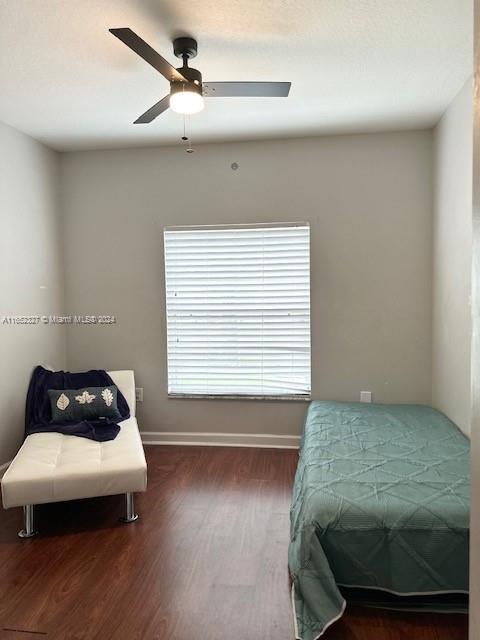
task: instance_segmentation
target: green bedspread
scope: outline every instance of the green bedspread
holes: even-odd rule
[[[468,591],[469,499],[469,441],[450,420],[430,407],[417,405],[383,405],[331,402],[312,402],[308,411],[295,481],[291,517],[291,540],[289,550],[289,565],[293,583],[292,593],[298,638],[309,640],[319,637],[327,627],[342,615],[345,603],[336,585],[382,589],[401,595]]]

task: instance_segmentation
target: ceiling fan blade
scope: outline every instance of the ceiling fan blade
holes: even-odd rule
[[[291,86],[291,82],[203,82],[203,95],[206,97],[287,97]]]
[[[149,109],[138,118],[133,124],[143,124],[152,122],[158,116],[169,108],[170,95],[167,95]]]
[[[186,78],[166,60],[141,38],[129,28],[117,28],[113,29],[109,29],[110,32],[164,76],[170,82],[174,81],[181,82],[185,82]]]

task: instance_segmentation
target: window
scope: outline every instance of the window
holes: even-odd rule
[[[164,231],[168,360],[168,392],[172,397],[188,396],[310,398],[310,281],[309,226],[305,223],[292,224],[209,227],[176,227]]]

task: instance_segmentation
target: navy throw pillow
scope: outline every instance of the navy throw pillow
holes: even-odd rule
[[[117,387],[114,385],[102,387],[87,387],[74,390],[70,389],[62,390],[57,390],[49,389],[48,393],[50,401],[52,422],[79,422],[85,420],[97,420],[103,418],[107,418],[111,420],[123,419],[117,407]]]

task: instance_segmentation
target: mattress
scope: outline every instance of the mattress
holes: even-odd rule
[[[378,589],[397,595],[409,596],[468,592],[469,524],[469,441],[447,417],[428,406],[412,405],[384,405],[331,402],[312,402],[308,410],[293,493],[289,563],[297,639],[314,640],[342,615],[346,604],[338,587]]]

